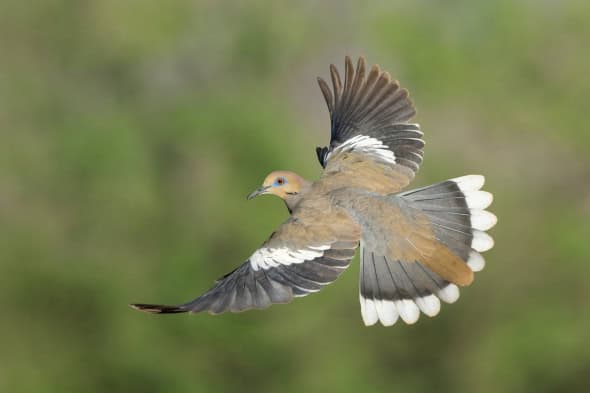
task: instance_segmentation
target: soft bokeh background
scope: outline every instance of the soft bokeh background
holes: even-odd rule
[[[529,1],[451,2],[317,2],[260,3],[201,1],[31,1],[3,0],[0,4],[0,386],[2,392],[401,392],[588,392],[590,388],[590,132],[588,128],[590,87],[590,8],[586,2]],[[293,169],[312,179],[320,174],[313,147],[328,142],[328,114],[314,77],[327,75],[330,61],[342,66],[345,54],[366,56],[369,62],[379,64],[412,91],[427,142],[426,157],[415,186],[470,173],[483,173],[496,198],[492,209],[501,220],[493,232],[497,247],[486,255],[488,265],[456,305],[444,306],[440,316],[407,326],[365,328],[361,323],[357,292],[358,262],[322,293],[259,312],[217,316],[201,315],[151,316],[128,309],[127,302],[178,302],[191,299],[244,260],[287,215],[279,200],[264,197],[248,203],[244,197],[273,169]]]

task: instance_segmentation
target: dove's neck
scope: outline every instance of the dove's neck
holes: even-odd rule
[[[285,204],[288,209],[291,214],[299,204],[304,198],[307,193],[311,190],[312,182],[307,180],[300,177],[299,182],[300,186],[296,192],[287,193],[283,198]]]

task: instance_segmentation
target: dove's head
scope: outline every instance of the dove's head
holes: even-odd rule
[[[247,199],[252,199],[260,195],[270,194],[275,195],[288,202],[298,196],[304,189],[308,182],[300,176],[293,172],[287,171],[272,171],[265,179],[261,187],[260,187],[250,194],[248,195]]]

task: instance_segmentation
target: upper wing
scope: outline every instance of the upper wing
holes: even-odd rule
[[[333,92],[322,78],[317,79],[327,104],[331,118],[331,139],[330,146],[316,149],[319,161],[325,169],[325,175],[338,175],[343,185],[354,185],[378,192],[395,192],[406,186],[414,177],[422,161],[424,143],[419,125],[406,122],[415,115],[415,109],[409,97],[408,91],[400,87],[399,82],[393,81],[387,72],[381,72],[378,65],[373,65],[366,77],[365,74],[366,63],[364,58],[359,58],[355,72],[350,57],[345,58],[345,78],[343,87],[338,71],[333,64],[330,68]],[[384,184],[364,180],[367,176]]]
[[[235,270],[219,279],[211,289],[192,301],[174,306],[142,304],[132,304],[135,309],[155,313],[171,313],[208,311],[215,314],[227,311],[238,312],[254,308],[258,309],[265,308],[274,303],[288,303],[295,297],[305,296],[318,291],[324,286],[332,282],[349,266],[359,242],[360,234],[358,226],[345,220],[332,219],[327,224],[318,219],[308,223],[301,217],[292,216],[273,233],[270,238],[241,265]]]

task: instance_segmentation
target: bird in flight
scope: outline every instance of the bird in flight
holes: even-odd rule
[[[249,195],[248,199],[267,194],[283,199],[291,215],[243,264],[216,281],[213,287],[194,300],[177,305],[131,304],[134,309],[152,313],[208,312],[215,314],[265,308],[275,303],[285,303],[318,291],[335,280],[350,264],[356,252],[360,248],[360,301],[362,321],[368,326],[378,323],[391,327],[399,318],[408,324],[416,323],[421,313],[431,317],[438,315],[442,302],[453,303],[459,298],[459,286],[471,285],[475,272],[482,270],[485,264],[481,253],[493,247],[493,239],[485,232],[496,224],[496,216],[485,210],[492,202],[492,194],[481,190],[485,178],[480,175],[467,175],[417,189],[401,192],[413,179],[423,159],[424,143],[419,125],[410,122],[416,111],[407,91],[377,65],[368,69],[364,58],[359,59],[355,68],[350,58],[346,56],[343,82],[335,66],[330,65],[331,89],[325,80],[317,78],[331,117],[330,146],[315,149],[323,171],[318,180],[310,181],[290,171],[276,171],[269,174],[261,186]]]

